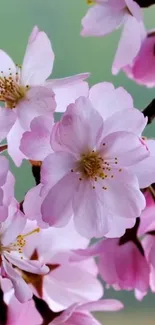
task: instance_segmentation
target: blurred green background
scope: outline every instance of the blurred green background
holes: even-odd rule
[[[22,63],[22,60],[28,37],[34,25],[37,25],[48,34],[52,42],[56,57],[54,66],[53,77],[62,77],[84,72],[91,72],[90,85],[102,81],[110,81],[116,86],[122,86],[128,90],[134,99],[135,107],[142,109],[155,97],[155,89],[148,89],[139,86],[130,80],[122,73],[117,76],[112,76],[111,71],[111,67],[120,34],[120,30],[103,38],[80,38],[81,20],[88,8],[85,0],[11,0],[0,0],[0,47],[9,53],[13,58],[16,63]],[[116,297],[125,303],[126,309],[119,313],[99,315],[105,325],[120,324],[128,325],[132,323],[138,325],[146,324],[151,325],[155,324],[155,296],[149,295],[140,303],[135,300],[133,293],[116,292],[109,290],[105,292],[105,297]],[[17,180],[16,191],[18,199],[22,200],[25,193],[34,183],[31,175],[31,171],[28,165],[24,163],[21,168],[17,170],[11,162],[11,167],[16,176]],[[148,28],[155,28],[155,7],[148,10],[145,10],[145,21]],[[146,135],[155,136],[155,125],[152,125],[147,128]]]

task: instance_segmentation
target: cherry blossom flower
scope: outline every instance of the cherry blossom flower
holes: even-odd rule
[[[85,302],[92,300],[96,300],[102,297],[103,293],[103,289],[101,284],[97,278],[98,273],[98,269],[93,258],[91,258],[84,262],[70,262],[69,260],[72,253],[72,249],[85,248],[89,245],[89,241],[78,234],[75,229],[73,222],[71,222],[65,227],[60,229],[54,228],[49,228],[44,230],[40,230],[40,232],[33,235],[27,242],[24,248],[24,253],[30,260],[35,259],[39,260],[41,264],[45,264],[49,267],[50,271],[47,275],[34,275],[23,271],[23,277],[30,286],[35,295],[45,300],[53,311],[57,312],[67,308],[74,303]],[[36,223],[30,221],[30,229],[35,228]]]
[[[154,78],[155,72],[155,67],[154,69],[155,63],[154,65],[155,60],[154,56],[155,36],[155,32],[150,30],[147,34],[147,31],[145,34],[145,38],[142,40],[140,49],[133,61],[132,60],[131,64],[123,68],[123,70],[127,75],[127,76],[135,81],[139,84],[144,85],[150,88],[155,86],[155,76]]]
[[[123,308],[123,307],[122,303],[116,300],[112,299],[103,299],[98,301],[85,303],[86,304],[75,304],[66,310],[59,316],[54,319],[49,325],[58,325],[62,324],[67,325],[73,324],[72,325],[80,324],[79,325],[85,324],[86,325],[101,325],[101,323],[96,320],[91,314],[91,312],[102,311],[117,311]]]
[[[106,1],[102,0],[95,0],[89,2],[92,3],[92,7],[88,9],[86,16],[82,20],[82,29],[81,36],[104,36],[112,32],[117,29],[122,25],[124,26],[122,34],[115,57],[113,64],[112,70],[113,74],[117,74],[121,68],[131,63],[138,53],[141,45],[141,40],[144,36],[143,28],[144,29],[141,12],[139,5],[133,0],[117,0],[119,1],[111,0]]]
[[[145,295],[146,295],[149,288],[149,280],[151,268],[147,258],[147,255],[144,249],[140,238],[139,229],[140,219],[137,219],[136,223],[133,228],[126,231],[125,235],[120,238],[121,239],[115,238],[102,240],[86,249],[75,250],[71,257],[71,261],[85,261],[85,259],[90,257],[97,256],[98,258],[99,273],[108,286],[112,286],[116,290],[125,290],[129,291],[133,290],[135,291],[135,295],[138,300],[142,300]],[[144,236],[145,230],[143,234]]]
[[[14,160],[17,165],[19,165],[23,157],[19,150],[20,139],[24,131],[29,129],[30,123],[35,116],[45,115],[52,118],[57,103],[57,109],[59,110],[62,105],[62,96],[64,100],[63,105],[67,105],[70,101],[75,100],[78,96],[87,94],[88,90],[88,85],[83,79],[88,78],[88,73],[62,79],[55,79],[46,81],[52,71],[54,60],[54,55],[50,41],[45,33],[39,30],[38,27],[34,27],[30,36],[23,61],[23,66],[15,65],[11,58],[2,50],[0,50],[0,101],[4,102],[6,107],[0,107],[1,125],[0,140],[7,136],[8,144],[8,151],[10,155]]]
[[[10,206],[8,218],[0,224],[0,273],[2,278],[6,278],[10,279],[14,288],[15,295],[20,302],[24,302],[32,298],[32,292],[26,283],[22,278],[22,270],[29,272],[33,274],[44,274],[49,271],[48,267],[37,261],[30,261],[22,255],[23,249],[26,243],[27,237],[34,233],[39,231],[39,229],[34,229],[27,233],[23,233],[26,222],[26,219],[23,214],[12,206]]]
[[[143,114],[134,108],[132,98],[126,90],[121,87],[115,89],[111,83],[106,82],[102,82],[95,85],[90,89],[88,97],[93,105],[98,111],[104,120],[110,119],[106,122],[109,133],[109,127],[112,128],[111,131],[131,131],[140,136],[147,122],[147,120]],[[50,141],[52,130],[54,125],[53,120],[45,116],[41,116],[33,119],[30,125],[30,131],[25,132],[21,140],[20,149],[26,157],[32,160],[41,160],[45,159],[47,155],[51,153],[52,147],[51,149]],[[112,122],[115,118],[115,113],[117,113],[117,124]],[[131,124],[130,119],[133,119]],[[104,133],[106,131],[104,128]]]
[[[41,207],[43,220],[53,226],[64,226],[68,221],[70,216],[74,213],[74,219],[77,230],[83,235],[87,237],[101,237],[107,234],[111,229],[114,221],[118,218],[131,218],[133,223],[133,219],[140,215],[145,206],[145,201],[143,196],[139,189],[138,181],[136,175],[130,172],[130,167],[138,163],[149,156],[149,152],[138,136],[130,132],[113,130],[113,126],[117,120],[117,114],[111,120],[111,125],[107,118],[108,128],[99,114],[92,106],[89,100],[83,97],[76,100],[75,104],[69,105],[66,112],[63,116],[61,121],[56,124],[53,131],[52,145],[55,152],[47,157],[43,163],[41,173],[41,181],[49,191]],[[120,232],[119,226],[117,226],[118,232]]]

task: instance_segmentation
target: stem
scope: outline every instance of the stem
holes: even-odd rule
[[[155,199],[155,190],[153,186],[153,184],[149,186],[149,189],[152,195],[153,199]]]
[[[35,179],[36,185],[40,184],[40,174],[41,166],[34,166],[33,164],[32,169],[32,173]]]
[[[155,4],[155,0],[133,0],[138,4],[139,4],[140,7],[145,8],[146,8],[154,4]]]
[[[151,100],[153,101],[141,112],[143,113],[145,117],[148,117],[148,124],[150,124],[153,120],[155,117],[155,99]]]
[[[0,287],[0,324],[2,325],[6,325],[7,323],[7,306],[4,301],[3,298],[3,292]]]
[[[62,313],[60,312],[56,313],[51,310],[48,305],[44,300],[40,299],[34,295],[33,294],[33,299],[35,303],[36,308],[42,317],[43,318],[43,322],[42,325],[47,325],[52,321],[58,316]]]

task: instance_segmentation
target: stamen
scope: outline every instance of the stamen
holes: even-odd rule
[[[35,233],[39,233],[40,232],[40,228],[37,228],[32,231],[24,235],[23,234],[23,238],[24,238],[31,235]]]
[[[13,76],[13,73],[11,72],[11,68],[9,68],[9,75],[7,77],[3,75],[3,71],[1,71],[0,80],[0,101],[5,102],[6,106],[6,107],[11,108],[11,109],[15,107],[19,100],[25,97],[26,93],[29,88],[28,84],[26,87],[22,86],[19,84],[20,74],[20,69],[18,65],[17,68],[18,70],[17,70]]]

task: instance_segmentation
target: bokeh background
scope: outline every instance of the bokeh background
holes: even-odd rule
[[[111,67],[120,34],[120,30],[103,38],[84,38],[80,37],[81,19],[84,15],[88,7],[85,0],[0,0],[0,47],[9,53],[13,58],[16,63],[22,63],[22,60],[28,37],[34,25],[38,25],[40,29],[44,30],[51,39],[56,58],[53,73],[53,77],[63,77],[83,72],[91,72],[90,85],[103,81],[110,81],[116,86],[123,86],[134,98],[135,107],[142,109],[155,97],[155,89],[147,89],[144,87],[136,85],[133,81],[127,79],[123,72],[117,76],[112,76],[111,71]],[[105,290],[105,297],[113,298],[116,297],[124,302],[126,308],[122,312],[111,314],[101,314],[96,316],[106,325],[121,324],[127,325],[131,324],[142,325],[144,324],[151,325],[155,324],[155,295],[150,294],[140,303],[136,301],[133,293],[115,292],[112,290]],[[34,183],[31,173],[31,169],[25,161],[21,168],[17,170],[11,161],[11,167],[17,178],[16,193],[18,199],[22,200],[26,192]],[[155,28],[155,6],[145,10],[145,20],[147,28]],[[146,135],[155,136],[155,123],[147,128]]]

